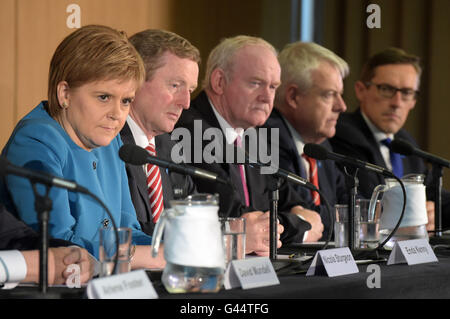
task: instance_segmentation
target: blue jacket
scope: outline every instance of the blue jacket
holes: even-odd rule
[[[87,151],[76,145],[60,125],[46,112],[43,101],[19,122],[2,153],[13,164],[35,170],[43,171],[62,178],[74,181],[96,195],[109,209],[117,226],[133,228],[133,244],[151,244],[151,237],[141,231],[131,199],[126,172],[125,165],[118,157],[118,151],[122,143],[119,135],[107,146]],[[110,222],[107,213],[94,199],[87,195],[68,191],[62,188],[52,187],[49,194],[52,201],[53,208],[50,213],[49,232],[51,236],[70,241],[85,248],[98,259],[99,235],[99,229]],[[13,206],[9,209],[14,209],[22,220],[36,230],[39,229],[37,214],[34,207],[35,200],[33,190],[29,181],[21,177],[7,176],[5,179],[6,187],[2,187],[2,200],[13,200]],[[44,194],[45,189],[43,185],[38,185],[39,194]]]

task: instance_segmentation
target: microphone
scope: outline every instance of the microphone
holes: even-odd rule
[[[278,168],[271,166],[269,166],[274,168],[274,172],[273,174],[277,177],[284,179],[293,183],[296,184],[303,186],[309,189],[314,191],[318,191],[315,185],[314,185],[307,180],[295,174],[283,169],[278,167]],[[254,159],[250,159],[247,152],[245,152],[245,156],[246,162],[245,164],[250,165],[254,165],[260,168],[263,167],[267,167],[268,165],[263,164]]]
[[[23,177],[28,179],[32,182],[35,182],[47,185],[66,189],[70,191],[83,193],[87,194],[91,193],[87,189],[79,185],[73,181],[68,180],[54,176],[48,173],[40,172],[29,169],[11,164],[4,156],[0,156],[0,176],[9,174],[18,176]]]
[[[195,177],[207,179],[219,182],[227,185],[231,184],[224,179],[218,176],[218,174],[191,166],[179,164],[150,155],[147,150],[143,148],[136,145],[130,144],[124,144],[119,150],[119,157],[125,162],[134,165],[143,165],[148,163],[156,165],[160,167],[166,168],[170,170],[181,174],[188,175]]]
[[[429,161],[430,162],[435,163],[441,166],[445,167],[450,168],[450,162],[447,160],[437,156],[431,154],[416,148],[405,140],[396,138],[392,141],[390,145],[390,149],[394,152],[401,154],[406,156],[415,155]]]
[[[0,156],[0,177],[8,174],[26,178],[32,183],[40,183],[49,186],[53,186],[65,189],[74,192],[78,192],[86,194],[98,202],[105,210],[111,221],[114,230],[116,242],[116,251],[119,251],[119,238],[117,225],[113,216],[108,208],[101,199],[84,187],[72,181],[54,176],[48,173],[40,172],[11,164],[5,156]],[[38,218],[40,222],[40,231],[41,235],[39,249],[39,287],[42,293],[47,293],[48,281],[48,229],[49,211],[47,211],[51,206],[51,200],[48,200],[48,192],[45,196],[47,197],[39,196],[34,189],[35,193],[35,207],[38,214]],[[114,258],[113,269],[112,273],[114,274],[118,266],[118,260],[119,254],[116,254]]]
[[[255,166],[259,168],[266,168],[270,167],[273,172],[272,174],[278,177],[291,182],[305,187],[309,189],[314,191],[318,191],[315,185],[314,185],[307,180],[295,174],[281,168],[259,162],[258,160],[250,157],[249,153],[245,150],[237,147],[233,145],[229,145],[228,148],[231,147],[236,153],[238,158],[244,159],[246,160],[242,164],[251,166]],[[235,164],[241,164],[240,162]]]
[[[382,167],[350,157],[340,154],[329,151],[324,147],[318,144],[309,143],[305,145],[304,150],[305,154],[313,158],[320,160],[330,159],[332,160],[350,165],[354,167],[370,170],[383,175],[387,177],[395,178],[395,175],[390,171]]]

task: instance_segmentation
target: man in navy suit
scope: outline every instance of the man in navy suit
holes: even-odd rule
[[[137,92],[131,107],[127,121],[120,134],[124,144],[135,144],[145,149],[151,142],[156,151],[156,156],[171,161],[171,149],[174,144],[169,135],[183,110],[189,108],[190,104],[191,94],[197,86],[200,58],[199,50],[187,40],[176,34],[165,30],[145,30],[132,36],[130,40],[144,61],[146,72],[145,82]],[[152,203],[149,195],[145,167],[126,164],[127,173],[132,200],[135,207],[138,219],[144,232],[151,236],[157,219],[153,218]],[[170,208],[170,200],[177,198],[183,198],[195,191],[194,183],[190,177],[168,171],[158,167],[161,178],[163,207]]]
[[[360,107],[354,112],[342,115],[337,124],[335,137],[331,141],[332,145],[336,152],[348,155],[367,162],[390,169],[396,169],[391,160],[396,157],[384,143],[387,138],[391,139],[400,138],[417,147],[417,143],[409,133],[402,128],[406,121],[409,113],[415,106],[419,90],[421,70],[419,57],[409,54],[399,48],[388,48],[371,56],[364,66],[359,80],[355,84],[355,90],[356,96],[360,103]],[[358,190],[365,198],[370,198],[375,186],[384,183],[384,179],[381,175],[368,171],[361,170],[358,172],[359,186]],[[401,177],[408,174],[427,174],[427,168],[423,160],[415,156],[405,156],[400,161],[402,165]],[[427,205],[428,219],[427,230],[434,230],[434,191],[430,176],[426,179],[427,191]],[[442,192],[443,211],[443,225],[449,225],[448,217],[450,208],[450,195],[447,191]]]
[[[1,202],[0,205],[0,289],[4,283],[12,282],[17,284],[18,281],[30,282],[39,282],[39,234],[9,212]],[[48,267],[49,275],[48,279],[50,284],[64,284],[71,273],[66,268],[72,264],[78,264],[80,267],[81,282],[86,282],[91,279],[94,273],[95,259],[84,249],[76,246],[70,242],[61,239],[49,238],[49,254]]]
[[[340,113],[346,111],[346,106],[341,96],[343,92],[343,80],[350,70],[345,61],[329,50],[315,43],[309,43],[295,42],[287,45],[280,53],[278,57],[281,67],[281,85],[277,91],[275,99],[275,108],[264,127],[279,129],[279,137],[280,167],[308,179],[312,182],[316,171],[318,176],[317,185],[332,208],[337,203],[347,204],[347,191],[344,177],[333,161],[315,161],[307,158],[303,151],[304,145],[308,143],[320,144],[331,150],[331,147],[327,139],[334,136],[336,123]],[[311,208],[319,212],[325,228],[322,236],[327,239],[330,229],[330,214],[323,200],[319,198],[318,194],[302,187],[297,187],[297,191],[307,200]]]

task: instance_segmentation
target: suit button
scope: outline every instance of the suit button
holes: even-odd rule
[[[96,164],[95,160],[92,164],[93,164],[93,169],[95,170],[97,165]]]
[[[102,222],[104,228],[108,228],[109,222],[109,220],[105,218]]]

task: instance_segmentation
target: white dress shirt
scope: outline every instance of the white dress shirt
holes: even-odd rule
[[[209,102],[212,107],[212,109],[218,121],[222,131],[225,135],[225,137],[227,144],[229,144],[233,145],[238,136],[242,139],[244,134],[244,129],[242,128],[233,128],[226,120],[216,109],[213,104],[208,98]],[[244,176],[246,179],[246,173],[244,168]]]
[[[301,155],[304,153],[304,148],[305,144],[302,138],[295,128],[286,120],[285,122],[293,138],[293,140],[299,154],[305,171],[306,177],[309,181],[309,170],[310,166],[309,162]]]
[[[387,138],[394,139],[394,134],[387,134],[379,130],[361,110],[361,113],[366,123],[373,134],[375,138],[375,139],[378,143],[379,148],[386,165],[386,167],[390,170],[392,170],[392,167],[390,157],[390,152],[389,148],[385,145],[381,143],[381,141]]]
[[[152,143],[155,147],[156,150],[156,142],[154,137],[149,141],[145,133],[131,117],[132,116],[128,116],[127,119],[127,123],[132,133],[135,142],[137,146],[139,146],[145,149],[149,144],[150,143]],[[145,165],[142,165],[144,172],[146,173]]]
[[[17,250],[9,250],[7,251],[0,251],[0,285],[5,284],[5,288],[14,288],[21,281],[25,279],[27,272],[27,267],[25,259],[23,255]]]

